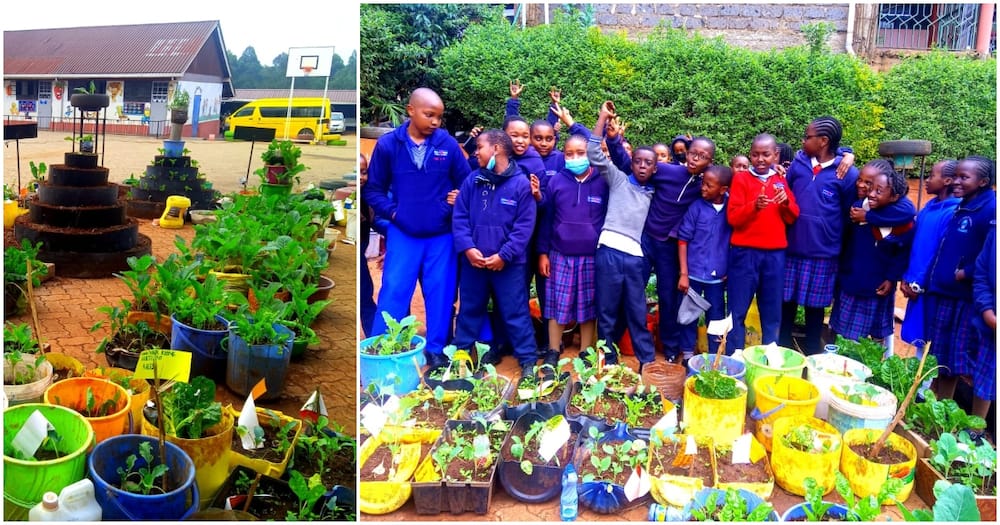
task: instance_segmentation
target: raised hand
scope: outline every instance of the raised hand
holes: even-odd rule
[[[559,118],[561,122],[565,124],[567,127],[571,127],[575,122],[567,107],[557,106],[552,108],[553,113]]]
[[[551,86],[549,94],[550,98],[555,105],[558,106],[560,105],[561,97],[561,92],[555,86]]]
[[[523,90],[523,86],[518,78],[510,82],[510,93],[511,97],[517,99]]]

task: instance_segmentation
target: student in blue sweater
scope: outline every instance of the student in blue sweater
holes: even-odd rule
[[[995,176],[995,164],[988,157],[970,156],[960,161],[956,169],[953,194],[961,200],[947,226],[929,271],[929,283],[926,295],[925,332],[927,338],[932,344],[930,351],[945,368],[941,370],[932,387],[939,398],[953,398],[958,376],[971,375],[976,365],[975,360],[978,349],[978,338],[972,320],[979,316],[974,303],[972,280],[975,262],[983,247],[996,215],[996,195],[992,187]]]
[[[867,197],[871,209],[890,211],[901,219],[896,225],[877,227],[866,224],[855,224],[851,226],[844,246],[845,254],[839,269],[839,296],[831,315],[830,329],[851,341],[868,336],[880,341],[893,336],[893,313],[896,285],[905,268],[913,238],[913,227],[916,208],[906,196],[908,188],[905,178],[886,160],[878,159],[863,166],[862,173],[871,175],[872,186]]]
[[[643,223],[653,198],[654,186],[650,183],[657,166],[654,152],[648,147],[637,148],[632,157],[632,175],[627,175],[614,166],[601,150],[602,134],[608,120],[614,117],[614,105],[607,101],[602,106],[588,145],[587,154],[591,165],[608,181],[610,194],[607,214],[598,242],[595,261],[597,280],[597,292],[598,338],[611,341],[619,314],[623,310],[641,373],[644,364],[656,360],[653,339],[646,325],[645,287],[648,271],[641,242]],[[616,362],[617,354],[606,355],[606,362]]]
[[[448,362],[441,352],[450,339],[457,282],[457,259],[452,240],[452,209],[457,190],[470,171],[457,141],[440,127],[445,106],[439,96],[429,88],[418,88],[411,94],[407,106],[408,120],[392,132],[381,137],[376,144],[370,160],[368,181],[361,191],[377,215],[388,220],[386,253],[377,313],[374,318],[372,334],[382,334],[386,329],[382,311],[399,320],[408,313],[417,281],[420,280],[426,312],[427,360],[432,367]]]
[[[518,166],[511,159],[513,148],[512,141],[504,132],[495,129],[482,132],[477,138],[476,158],[480,166],[478,171],[464,180],[455,205],[453,227],[455,248],[460,255],[459,310],[454,345],[460,348],[471,348],[487,319],[487,305],[492,293],[524,377],[531,376],[538,357],[528,305],[527,288],[524,284],[527,247],[535,225],[537,206],[532,197],[529,181],[518,173]]]
[[[996,262],[997,249],[996,242],[996,221],[993,220],[984,247],[977,258],[973,279],[973,286],[975,309],[979,316],[973,321],[979,330],[979,343],[973,376],[973,395],[972,414],[986,418],[992,402],[996,396],[996,279],[997,275]]]
[[[546,204],[538,239],[539,272],[548,279],[543,316],[548,319],[549,348],[544,357],[545,364],[555,367],[558,362],[563,331],[569,322],[576,320],[580,328],[580,348],[585,349],[595,345],[596,303],[595,256],[599,237],[607,212],[609,189],[607,181],[592,168],[587,156],[587,138],[581,135],[572,135],[566,142],[564,148],[566,167],[549,180],[544,190]]]
[[[682,294],[686,294],[689,288],[703,296],[711,305],[706,314],[706,326],[710,321],[724,319],[726,314],[725,301],[725,291],[730,239],[732,229],[727,220],[726,207],[728,189],[732,179],[732,171],[724,166],[712,165],[707,168],[702,176],[701,193],[702,199],[692,204],[688,209],[678,229],[678,246],[680,275],[677,288]],[[680,347],[688,360],[693,354],[697,336],[697,321],[681,327]],[[710,351],[715,352],[721,342],[721,337],[712,335],[710,339]]]
[[[545,120],[536,120],[531,123],[529,130],[529,143],[539,155],[545,167],[545,174],[549,176],[553,175],[563,168],[564,156],[556,147],[559,139],[558,133],[555,127],[559,121],[555,109],[560,104],[561,94],[557,89],[552,89],[549,93],[552,102]],[[507,100],[505,110],[505,118],[509,119],[514,117],[521,118],[520,111],[520,101],[519,96],[523,91],[523,85],[518,81],[511,81],[510,86],[510,96]],[[543,178],[541,173],[537,173],[539,179]]]
[[[917,216],[913,243],[907,268],[899,287],[901,292],[908,300],[904,319],[901,330],[901,340],[916,347],[921,356],[925,339],[923,327],[925,303],[922,293],[926,291],[929,266],[935,255],[945,228],[961,199],[952,196],[952,187],[957,161],[946,159],[935,163],[929,176],[925,182],[926,193],[935,197],[926,202]]]

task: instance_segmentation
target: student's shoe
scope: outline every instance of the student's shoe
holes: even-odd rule
[[[534,367],[536,366],[532,363],[526,363],[521,365],[521,378],[522,380],[527,377],[535,377],[535,372]]]
[[[679,364],[681,363],[682,359],[680,355],[679,354],[676,354],[672,355],[668,355],[666,356],[666,360],[668,363]]]
[[[449,362],[449,358],[442,353],[438,353],[426,351],[426,361],[428,366],[428,370],[432,370],[436,368],[447,366]]]
[[[483,356],[481,360],[480,364],[488,364],[496,366],[500,363],[502,359],[505,354],[502,348],[498,347],[491,347]]]
[[[618,364],[618,360],[617,356],[615,352],[610,351],[605,353],[605,357],[604,361],[605,365],[614,365]]]

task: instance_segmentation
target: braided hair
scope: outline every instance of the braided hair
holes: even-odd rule
[[[876,170],[879,174],[885,176],[889,187],[894,195],[902,197],[908,193],[908,185],[903,175],[895,170],[892,163],[885,159],[876,159],[869,162],[865,165],[866,168],[870,167]]]
[[[824,116],[814,119],[810,124],[818,136],[824,137],[828,138],[828,154],[836,154],[836,150],[839,148],[842,137],[843,131],[841,123],[835,118],[831,116]]]
[[[976,165],[975,171],[980,180],[987,180],[987,186],[992,186],[996,178],[996,170],[994,161],[986,157],[975,155],[964,158],[961,162],[970,162]]]

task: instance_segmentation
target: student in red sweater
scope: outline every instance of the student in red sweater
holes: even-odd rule
[[[784,276],[785,250],[787,246],[786,227],[798,218],[799,209],[783,175],[774,169],[779,157],[776,138],[769,134],[761,134],[754,138],[750,152],[751,171],[736,172],[731,183],[727,219],[732,228],[728,282],[728,299],[733,321],[733,328],[727,340],[727,353],[732,354],[735,349],[742,349],[745,343],[745,319],[752,300],[756,293],[762,329],[762,342],[766,344],[777,341],[780,324]]]

